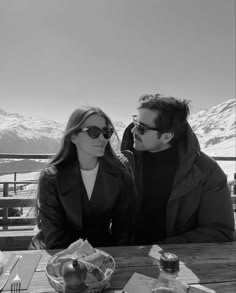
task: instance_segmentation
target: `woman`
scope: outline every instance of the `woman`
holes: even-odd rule
[[[79,108],[74,111],[69,119],[62,141],[60,149],[53,159],[41,173],[37,198],[37,215],[40,232],[33,240],[32,245],[35,249],[39,247],[48,249],[65,248],[73,242],[80,238],[87,239],[94,246],[128,245],[133,226],[135,197],[132,173],[127,158],[123,155],[116,155],[111,146],[110,139],[114,131],[111,120],[100,108],[88,107],[90,108]]]

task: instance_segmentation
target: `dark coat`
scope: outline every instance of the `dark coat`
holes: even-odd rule
[[[189,125],[184,139],[177,143],[179,162],[171,193],[167,206],[166,213],[166,238],[164,243],[208,242],[221,242],[233,240],[234,230],[234,220],[233,211],[230,194],[227,184],[227,180],[226,176],[215,160],[200,151],[200,147],[196,136]],[[143,186],[142,185],[143,156],[141,152],[134,151],[135,163],[135,183],[137,190],[137,218],[139,217]],[[125,141],[134,139],[127,132],[127,136],[123,138],[122,148],[126,149]],[[152,227],[155,229],[155,222]]]
[[[70,244],[80,238],[84,239],[88,237],[88,241],[94,246],[128,245],[133,226],[135,202],[133,179],[129,171],[125,166],[122,170],[113,167],[104,157],[99,159],[99,167],[94,187],[91,198],[89,202],[93,218],[89,219],[90,223],[90,229],[84,223],[83,196],[87,196],[83,183],[79,165],[77,161],[71,166],[56,168],[55,166],[47,167],[41,177],[39,188],[40,191],[39,196],[40,210],[39,214],[40,224],[40,240],[43,241],[48,249],[59,248],[66,248]],[[121,154],[120,158],[127,166],[127,159]]]

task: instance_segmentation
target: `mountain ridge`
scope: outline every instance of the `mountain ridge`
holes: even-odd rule
[[[56,153],[65,127],[65,123],[31,117],[25,117],[16,113],[8,113],[0,108],[0,153],[44,154]],[[199,140],[202,151],[211,156],[230,157],[228,156],[236,157],[235,147],[236,143],[236,135],[235,108],[236,104],[235,99],[230,99],[208,109],[205,109],[191,115],[189,121]],[[47,160],[22,160],[0,159],[0,172],[29,171],[29,170],[36,171],[41,169],[47,164]],[[217,161],[229,178],[227,179],[233,179],[233,175],[236,171],[235,161],[227,162]],[[114,124],[120,139],[126,126],[124,122],[117,120]],[[13,175],[4,175],[0,177],[8,180]],[[19,178],[24,178],[24,174],[18,174]]]
[[[34,154],[39,153],[55,153],[59,146],[60,141],[65,128],[65,123],[55,121],[31,117],[25,117],[16,113],[9,113],[0,108],[0,147],[1,153],[30,153]],[[218,156],[227,154],[229,156],[235,156],[235,142],[236,132],[235,111],[236,99],[229,99],[208,109],[202,110],[194,114],[190,115],[189,123],[195,132],[199,140],[202,150],[207,152],[208,154]],[[124,122],[120,121],[115,121],[114,124],[120,139],[126,126]]]

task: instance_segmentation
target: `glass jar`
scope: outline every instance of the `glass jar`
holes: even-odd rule
[[[160,274],[158,280],[157,287],[151,291],[153,292],[151,293],[157,292],[162,293],[160,292],[179,293],[183,293],[187,292],[187,286],[183,282],[179,280],[178,276],[179,270],[179,259],[175,254],[169,253],[163,253],[160,258]]]

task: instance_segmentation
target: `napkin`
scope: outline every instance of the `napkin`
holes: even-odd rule
[[[9,278],[3,290],[10,290],[11,283],[12,279],[16,276],[18,270],[18,274],[21,279],[21,290],[25,290],[28,288],[34,273],[41,258],[42,254],[42,252],[37,252],[33,254],[31,253],[22,254],[22,258],[20,259],[19,260],[12,270],[10,274]],[[20,255],[20,251],[19,254],[13,253],[7,262],[4,268],[4,272],[6,270],[10,262],[14,257],[16,255]]]
[[[141,274],[135,272],[124,287],[123,290],[123,292],[128,293],[150,293],[152,289],[153,289],[157,286],[158,280]]]
[[[190,285],[189,288],[189,293],[205,293],[203,292],[208,293],[216,293],[216,291],[212,289],[210,289],[206,287],[199,284],[195,284],[197,285]]]

